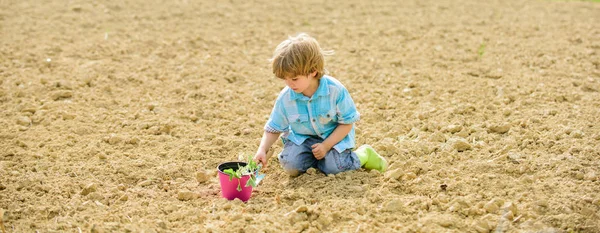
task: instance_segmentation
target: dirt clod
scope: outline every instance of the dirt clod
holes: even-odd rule
[[[208,171],[204,170],[199,170],[196,174],[196,180],[200,183],[204,183],[210,180],[211,178],[211,176]]]
[[[97,189],[97,184],[95,183],[91,183],[87,185],[82,189],[83,190],[79,193],[84,196],[85,196],[91,193],[96,191]]]
[[[198,196],[196,193],[186,190],[179,190],[177,193],[177,199],[181,201],[186,201],[198,198]]]

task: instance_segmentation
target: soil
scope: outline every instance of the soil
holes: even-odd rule
[[[480,1],[470,0],[448,1],[316,1],[288,2],[255,0],[207,1],[10,1],[0,1],[0,214],[7,232],[232,232],[600,232],[600,55],[600,3],[582,1]],[[271,159],[264,179],[247,203],[222,199],[216,172],[217,164],[254,154],[275,99],[284,84],[272,75],[268,60],[279,41],[303,31],[317,38],[324,48],[336,51],[326,59],[326,68],[348,88],[362,116],[357,126],[357,145],[370,144],[391,162],[387,173],[362,170],[327,176],[314,170],[293,179],[284,174],[276,158]],[[281,151],[280,143],[273,147],[274,155]]]

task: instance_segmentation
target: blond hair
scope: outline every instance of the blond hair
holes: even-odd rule
[[[329,55],[333,54],[333,51],[326,51],[322,49],[317,41],[312,37],[305,33],[301,33],[294,37],[290,37],[286,40],[280,43],[276,48],[271,59],[272,64],[273,74],[280,79],[284,79],[287,77],[295,77],[299,75],[307,75],[317,71],[315,78],[319,79],[327,72],[324,68],[324,55]]]

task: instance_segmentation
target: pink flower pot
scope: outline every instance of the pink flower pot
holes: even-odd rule
[[[238,169],[238,165],[241,166],[246,166],[247,163],[243,162],[226,162],[219,165],[218,168],[220,184],[221,188],[222,196],[229,200],[233,200],[236,198],[238,198],[244,202],[246,202],[250,199],[252,192],[252,186],[246,187],[246,184],[250,177],[250,175],[245,175],[240,179],[233,177],[230,181],[230,176],[222,171],[231,168],[235,171]],[[237,191],[238,185],[241,187],[241,191]]]

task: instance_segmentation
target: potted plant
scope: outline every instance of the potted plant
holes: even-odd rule
[[[230,200],[237,198],[245,202],[248,201],[251,196],[253,187],[256,187],[264,177],[266,175],[259,173],[261,167],[250,157],[248,157],[248,162],[226,162],[219,165],[218,167],[220,185],[221,185],[222,196]]]

